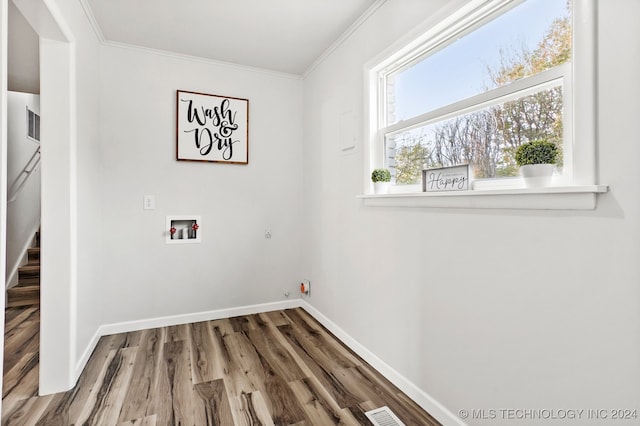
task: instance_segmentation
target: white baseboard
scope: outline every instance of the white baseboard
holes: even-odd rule
[[[184,314],[108,324],[100,326],[96,331],[89,344],[76,364],[75,381],[77,382],[100,338],[104,336],[141,330],[220,319],[285,309],[300,307],[300,299],[294,299],[269,303],[252,305],[241,307]]]
[[[299,300],[286,300],[283,301],[232,308],[184,314],[132,321],[102,325],[99,330],[101,336],[147,329],[199,322],[259,313],[296,307],[300,306]]]
[[[90,340],[89,344],[76,364],[75,379],[75,383],[76,383],[85,367],[95,348],[99,340],[102,336],[100,333],[100,326],[94,334]]]
[[[440,403],[394,369],[386,363],[315,308],[304,300],[300,300],[300,306],[331,332],[340,340],[396,386],[419,405],[432,416],[441,423],[446,426],[467,426],[464,422]]]
[[[292,308],[301,307],[336,336],[340,340],[396,386],[437,420],[446,426],[465,426],[467,425],[435,399],[429,395],[386,363],[310,304],[300,298],[275,302],[241,307],[184,314],[102,325],[97,330],[86,350],[78,361],[76,371],[76,381],[82,372],[100,338],[107,335],[197,322],[206,321]]]

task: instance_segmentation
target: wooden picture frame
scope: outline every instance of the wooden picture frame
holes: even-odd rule
[[[469,190],[469,164],[455,166],[422,170],[422,192],[460,191],[465,191]]]
[[[176,147],[176,160],[181,161],[193,161],[216,162],[235,164],[248,164],[249,152],[248,140],[249,100],[247,99],[177,90],[176,95],[177,102]]]

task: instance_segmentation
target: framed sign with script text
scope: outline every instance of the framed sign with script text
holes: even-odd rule
[[[458,166],[448,167],[424,170],[422,172],[422,176],[423,192],[454,191],[464,191],[469,189],[469,165],[460,165]]]
[[[248,123],[249,103],[248,99],[221,96],[177,90],[177,160],[193,161],[222,162],[236,164],[248,164]]]

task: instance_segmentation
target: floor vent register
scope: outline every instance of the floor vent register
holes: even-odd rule
[[[384,406],[364,413],[375,426],[406,426],[388,407]]]

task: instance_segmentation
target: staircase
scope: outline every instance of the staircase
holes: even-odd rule
[[[6,307],[12,307],[36,305],[40,305],[40,232],[36,232],[35,241],[35,247],[28,249],[28,263],[18,269],[18,282],[17,286],[7,289],[7,302]]]

